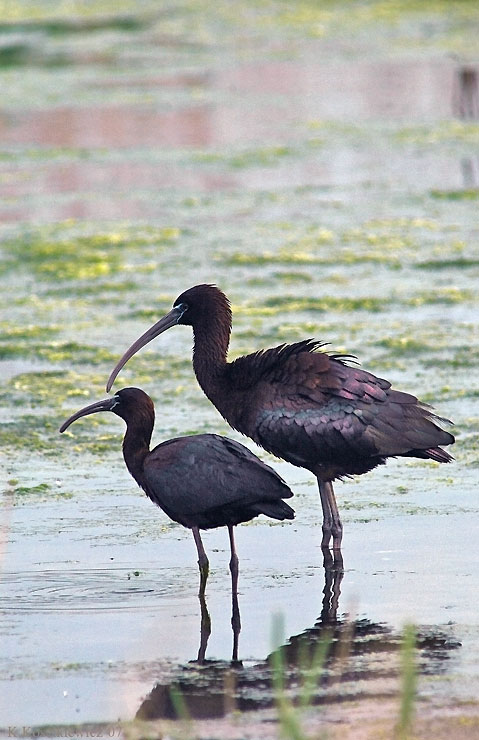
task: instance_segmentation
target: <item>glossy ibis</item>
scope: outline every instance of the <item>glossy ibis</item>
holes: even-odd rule
[[[84,407],[66,420],[59,429],[62,433],[77,419],[94,413],[110,411],[125,420],[127,427],[123,442],[123,456],[129,472],[150,499],[156,504],[174,521],[192,530],[198,553],[198,562],[200,569],[200,593],[204,593],[209,566],[199,530],[228,526],[231,553],[230,566],[233,590],[233,607],[237,593],[238,559],[235,547],[233,526],[262,514],[279,520],[294,519],[294,510],[282,499],[291,497],[293,493],[277,473],[261,461],[249,450],[238,442],[213,434],[202,434],[171,439],[149,449],[155,418],[154,405],[149,396],[139,388],[124,388],[111,397]]]
[[[342,526],[331,481],[346,476],[365,473],[385,462],[388,457],[402,456],[429,459],[443,463],[451,461],[452,457],[438,445],[451,445],[455,438],[436,424],[449,421],[437,416],[413,395],[392,389],[389,382],[361,369],[347,364],[351,356],[327,353],[320,342],[311,339],[258,351],[228,363],[227,356],[231,331],[232,315],[228,298],[215,286],[202,284],[188,289],[177,298],[171,311],[150,328],[127,350],[110,375],[107,386],[108,391],[122,367],[141,348],[164,331],[177,324],[192,325],[194,335],[193,366],[198,382],[206,395],[232,427],[249,437],[265,449],[294,465],[308,469],[317,477],[323,513],[323,547],[328,546],[332,534],[334,549],[341,549]]]

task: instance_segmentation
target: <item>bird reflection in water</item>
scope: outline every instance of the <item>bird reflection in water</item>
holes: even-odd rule
[[[136,719],[143,720],[166,719],[208,719],[222,717],[233,711],[249,711],[274,707],[276,701],[274,677],[277,654],[281,654],[284,686],[296,701],[307,670],[321,645],[325,646],[325,659],[311,698],[311,705],[363,698],[367,696],[382,697],[396,696],[402,635],[386,625],[365,619],[349,620],[345,614],[338,618],[340,591],[344,571],[342,560],[334,559],[329,551],[324,551],[324,584],[322,606],[319,618],[312,627],[294,636],[259,663],[241,662],[234,657],[233,661],[205,659],[207,640],[212,628],[204,596],[200,594],[201,614],[201,638],[198,659],[179,667],[173,680],[158,683],[138,709]],[[453,651],[460,647],[460,643],[444,630],[437,627],[422,627],[417,630],[418,665],[421,672],[436,674],[446,671],[447,661]],[[237,652],[238,637],[233,628],[233,657]]]
[[[340,552],[334,550],[334,557],[330,550],[323,548],[323,565],[325,572],[325,583],[323,604],[320,619],[320,623],[333,623],[336,619],[340,590],[340,586],[343,576],[343,559]],[[201,619],[200,630],[200,643],[197,660],[197,664],[204,664],[208,640],[211,633],[211,621],[205,597],[205,589],[199,591],[199,595]],[[241,626],[239,606],[237,589],[232,588],[232,616],[231,620],[233,635],[232,664],[238,663],[238,648]]]

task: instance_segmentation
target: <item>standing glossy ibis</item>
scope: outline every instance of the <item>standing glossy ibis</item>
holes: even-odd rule
[[[438,445],[452,445],[454,437],[439,427],[436,422],[446,422],[410,394],[391,389],[391,383],[347,363],[348,355],[330,354],[321,349],[325,345],[311,339],[256,352],[228,363],[227,354],[230,339],[232,315],[228,298],[215,286],[202,284],[188,289],[177,298],[171,311],[150,328],[127,350],[110,375],[107,386],[108,391],[122,367],[141,348],[164,331],[177,324],[192,325],[194,335],[193,366],[198,382],[206,395],[232,427],[253,439],[257,444],[294,465],[308,469],[317,477],[323,513],[323,547],[328,546],[332,534],[334,550],[341,549],[342,526],[331,482],[338,478],[367,472],[386,461],[388,457],[405,456],[448,462],[454,459]]]
[[[156,504],[174,521],[192,530],[198,553],[198,562],[200,569],[200,595],[204,593],[209,566],[199,530],[228,526],[231,554],[230,567],[232,578],[233,608],[233,627],[240,628],[237,601],[238,559],[235,547],[233,527],[242,522],[248,521],[261,514],[280,520],[294,519],[294,510],[282,500],[294,494],[277,473],[261,461],[249,450],[238,442],[213,434],[203,434],[170,439],[149,450],[155,416],[153,402],[147,394],[138,388],[124,388],[111,397],[84,407],[66,420],[59,429],[62,433],[77,419],[98,412],[110,411],[125,420],[127,427],[123,442],[123,456],[129,472],[150,499]]]

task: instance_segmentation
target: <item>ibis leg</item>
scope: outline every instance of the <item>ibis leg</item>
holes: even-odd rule
[[[324,484],[327,488],[327,493],[332,521],[331,531],[333,538],[333,550],[340,550],[343,532],[343,528],[333,488],[332,483],[328,481]]]
[[[232,617],[231,621],[233,632],[233,648],[232,661],[238,661],[238,650],[239,634],[241,630],[241,624],[238,600],[238,586],[239,560],[236,551],[233,526],[229,525],[228,528],[231,552],[230,567],[232,582]]]
[[[318,482],[320,498],[322,507],[323,517],[322,531],[323,533],[321,545],[322,548],[328,548],[332,532],[332,524],[333,524],[328,491],[328,487],[329,483],[322,481],[318,476]]]
[[[192,527],[192,531],[197,549],[198,555],[198,564],[200,572],[200,585],[199,594],[204,596],[209,570],[209,563],[200,535],[198,527]]]

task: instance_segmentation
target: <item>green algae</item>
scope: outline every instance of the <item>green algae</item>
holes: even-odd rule
[[[343,312],[363,311],[378,312],[387,309],[387,301],[377,298],[371,296],[362,298],[353,298],[329,296],[324,296],[320,298],[300,298],[292,296],[274,296],[265,300],[263,304],[266,308],[271,309],[277,312],[287,311],[288,312],[307,311],[328,312],[332,311]]]
[[[26,486],[18,486],[14,488],[13,493],[14,495],[19,496],[39,494],[42,494],[50,491],[51,489],[50,485],[46,483],[42,483],[37,485],[28,487]]]
[[[439,200],[460,201],[464,201],[479,200],[479,188],[464,188],[466,189],[450,190],[443,190],[435,189],[430,191],[431,198],[432,197]]]
[[[14,269],[20,264],[41,278],[49,280],[96,280],[114,275],[125,269],[125,251],[148,245],[162,246],[174,244],[180,236],[180,230],[175,227],[145,230],[141,233],[133,233],[129,230],[120,229],[107,233],[99,233],[86,235],[76,234],[67,239],[58,237],[59,224],[51,229],[46,228],[24,236],[4,242],[4,248],[11,255],[6,268]]]
[[[56,456],[56,441],[58,433],[58,429],[50,418],[40,418],[30,414],[26,414],[12,422],[3,423],[0,429],[0,446],[7,451],[14,450],[21,451],[40,452],[46,456]]]
[[[75,31],[81,28],[82,23],[86,24],[86,30],[91,30],[116,27],[112,24],[120,23],[121,29],[124,21],[128,23],[130,16],[126,15],[137,10],[139,5],[133,0],[77,0],[74,5],[75,16],[72,18],[72,5],[63,4],[50,0],[43,0],[39,2],[35,0],[24,0],[20,3],[13,3],[2,1],[0,5],[2,21],[1,29],[5,31],[14,30],[31,25],[46,31],[51,27],[53,32],[65,30],[65,32]],[[150,4],[150,8],[155,6]]]
[[[152,308],[139,308],[131,311],[124,315],[124,318],[131,319],[138,319],[151,322],[156,321],[161,317],[162,313],[167,311],[171,306],[171,300],[168,299],[165,303],[163,309],[161,304]]]
[[[462,388],[453,388],[448,385],[435,388],[434,391],[430,391],[426,390],[421,393],[421,399],[426,403],[435,403],[440,399],[445,401],[449,401],[461,399],[474,399],[479,398],[479,388],[470,387]]]
[[[442,143],[454,144],[461,143],[476,146],[479,142],[479,124],[457,120],[448,120],[435,125],[415,127],[409,127],[397,132],[396,137],[398,141],[424,146]]]
[[[78,297],[95,297],[101,299],[105,302],[116,300],[115,294],[126,294],[135,291],[140,287],[138,283],[131,280],[126,280],[115,282],[102,280],[101,278],[97,278],[93,283],[86,284],[79,284],[75,282],[68,284],[68,294]],[[43,291],[43,296],[48,297],[64,297],[66,290],[65,286],[58,288],[50,288]]]
[[[39,340],[47,340],[58,334],[60,327],[56,326],[29,325],[21,326],[12,326],[6,322],[0,322],[0,342],[5,342],[9,340],[13,340],[20,341],[24,340],[27,342],[32,339]],[[2,345],[0,345],[0,357],[2,350]]]
[[[285,248],[280,248],[277,253],[267,252],[256,254],[237,252],[219,257],[223,263],[234,266],[239,265],[263,266],[269,264],[333,266],[368,264],[383,264],[398,268],[401,264],[399,258],[395,255],[387,255],[382,250],[366,252],[362,254],[352,249],[338,249],[330,256],[317,255],[301,249],[302,244],[295,244]]]
[[[428,344],[422,340],[411,337],[404,336],[400,337],[387,337],[374,342],[375,345],[381,347],[391,350],[393,354],[397,354],[401,356],[408,354],[416,355],[416,354],[425,352],[430,353],[434,353],[437,348],[436,346]]]
[[[37,147],[23,148],[0,151],[0,162],[17,162],[22,159],[32,162],[40,161],[41,162],[48,162],[58,160],[72,161],[77,160],[85,160],[94,157],[96,160],[102,154],[106,156],[108,154],[107,150],[101,149],[94,150],[85,148],[59,147]]]
[[[88,455],[105,459],[108,455],[116,456],[121,449],[123,437],[123,433],[107,433],[97,434],[95,428],[80,433],[76,430],[68,435],[68,431],[62,435],[63,441],[57,443],[58,446],[62,445],[62,450],[68,455],[74,452],[82,457]]]
[[[62,491],[57,488],[53,488],[49,483],[41,483],[33,486],[15,486],[9,493],[13,498],[13,502],[15,506],[25,504],[29,505],[47,503],[53,500],[69,500],[73,498],[73,494],[70,492]]]
[[[478,295],[472,289],[462,289],[454,286],[448,287],[439,287],[433,291],[424,291],[408,298],[404,299],[404,303],[414,306],[418,306],[430,304],[441,304],[450,305],[477,301]]]
[[[15,406],[26,405],[33,407],[40,406],[49,406],[60,407],[71,398],[85,399],[90,398],[96,389],[103,394],[104,381],[103,376],[99,377],[91,374],[75,372],[71,370],[67,371],[50,371],[23,373],[15,376],[6,383],[0,391],[0,400],[4,403],[9,403]]]
[[[229,155],[211,152],[198,152],[194,154],[194,159],[202,163],[221,163],[233,169],[240,169],[252,167],[271,167],[276,165],[285,158],[294,155],[294,151],[291,147],[283,146],[272,146],[253,149],[249,149]]]
[[[436,220],[426,217],[421,217],[417,216],[411,217],[402,217],[373,218],[366,221],[364,225],[364,229],[373,229],[383,231],[387,234],[394,231],[415,230],[420,230],[436,232],[441,228]]]
[[[129,32],[139,30],[147,25],[147,20],[137,15],[112,15],[102,16],[98,15],[94,17],[57,17],[35,18],[31,17],[18,20],[13,19],[8,22],[0,22],[0,33],[16,33],[24,31],[38,31],[55,36],[61,36],[107,30],[112,30]],[[76,11],[78,12],[80,3],[77,3]]]
[[[274,279],[284,282],[287,284],[294,283],[313,283],[313,277],[309,273],[301,272],[276,272],[273,276]]]
[[[227,251],[218,254],[218,260],[224,264],[234,266],[262,267],[270,265],[294,265],[344,268],[348,266],[371,265],[379,265],[396,270],[414,265],[419,261],[426,263],[425,253],[436,259],[438,254],[444,255],[442,261],[447,262],[451,257],[451,252],[455,254],[465,249],[464,242],[455,240],[449,244],[438,243],[437,236],[440,226],[436,221],[425,217],[404,218],[370,219],[357,226],[349,226],[334,230],[316,225],[301,229],[290,224],[277,224],[277,230],[289,232],[287,242],[279,245],[274,250],[256,249]],[[431,243],[433,233],[436,241]],[[448,229],[458,228],[451,225]]]
[[[14,42],[7,45],[3,45],[0,49],[0,68],[21,66],[32,62],[32,52],[30,47],[28,44],[19,42]]]
[[[23,344],[4,343],[0,344],[0,359],[4,359],[18,357],[35,357],[49,362],[53,364],[58,363],[62,363],[100,365],[114,362],[117,355],[102,348],[84,345],[73,341],[69,342],[51,341],[47,344],[43,344],[21,343]]]
[[[34,237],[6,245],[19,261],[36,274],[51,280],[77,279],[81,280],[90,279],[113,274],[119,271],[122,265],[116,240],[101,235],[89,238],[81,237],[68,241],[53,242]]]
[[[379,36],[383,46],[389,50],[409,48],[421,49],[428,44],[443,45],[451,52],[461,53],[474,50],[476,24],[471,21],[473,3],[469,0],[452,4],[439,0],[429,0],[419,3],[415,0],[375,0],[367,3],[356,1],[339,4],[330,0],[320,4],[312,0],[296,0],[291,3],[263,1],[259,3],[244,3],[240,9],[236,6],[222,6],[217,9],[218,15],[225,27],[236,28],[244,34],[246,29],[255,34],[261,33],[267,38],[281,31],[284,36],[293,38],[310,39],[342,37],[354,34],[366,42],[373,36]],[[432,34],[430,16],[434,18]],[[414,21],[414,34],[411,34],[411,25]]]
[[[447,259],[437,260],[433,259],[421,262],[414,265],[414,269],[436,270],[465,269],[479,267],[479,259],[466,258]]]
[[[475,346],[463,346],[465,347],[451,348],[446,357],[424,358],[424,365],[427,367],[439,367],[441,366],[453,369],[466,368],[473,368],[477,367],[479,360],[479,349]],[[468,397],[475,397],[473,395]]]

